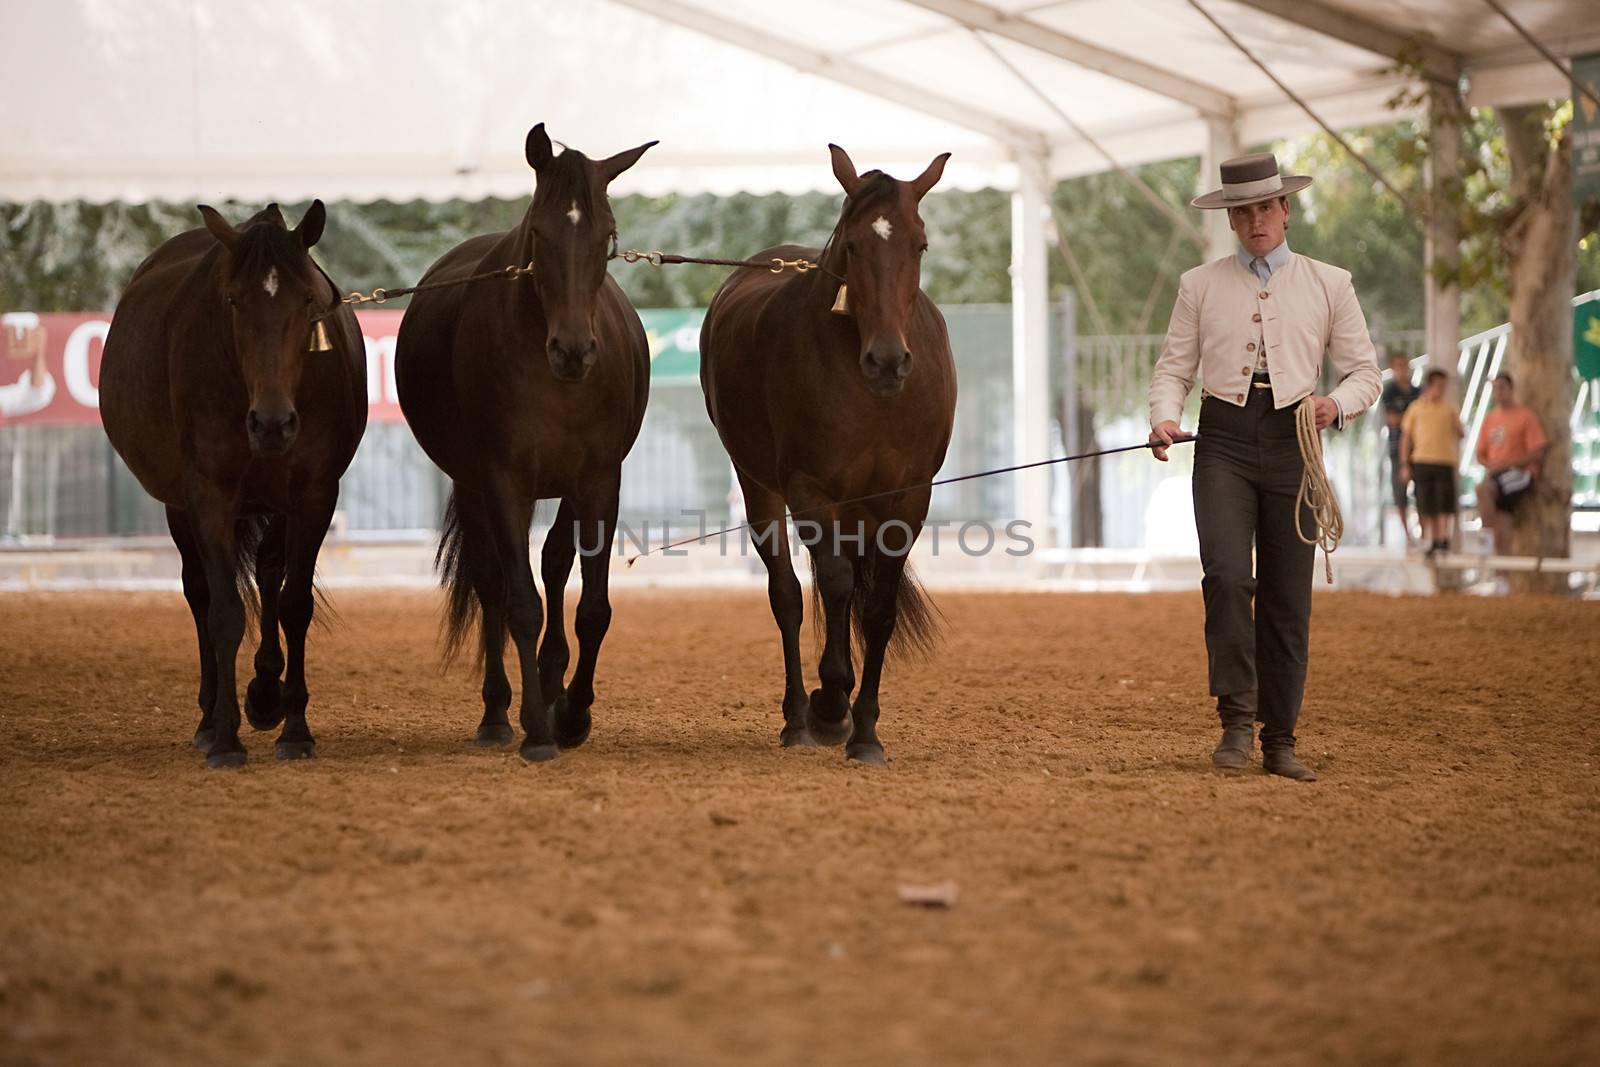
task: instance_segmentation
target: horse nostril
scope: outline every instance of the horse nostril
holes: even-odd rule
[[[264,416],[252,407],[247,414],[247,430],[251,437],[258,440],[275,437],[285,443],[292,441],[298,432],[299,420],[297,412],[292,410],[281,415]]]

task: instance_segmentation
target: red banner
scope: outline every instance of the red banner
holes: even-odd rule
[[[101,353],[110,324],[110,314],[9,312],[0,316],[0,425],[38,424],[43,425],[98,424],[98,388]],[[403,422],[395,386],[394,356],[396,336],[403,312],[399,310],[372,310],[356,312],[365,338],[369,421]]]

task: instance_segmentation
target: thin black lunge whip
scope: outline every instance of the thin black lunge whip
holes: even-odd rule
[[[789,518],[796,518],[829,507],[833,508],[923,489],[1107,455],[1168,446],[1161,442],[1155,441],[1085,452],[1048,460],[1037,461],[963,475],[877,492],[790,513]],[[647,548],[627,559],[630,568],[643,556],[751,528],[757,524],[748,522],[739,525],[708,532],[653,548]],[[1172,445],[1196,441],[1198,434],[1176,434],[1171,439]]]

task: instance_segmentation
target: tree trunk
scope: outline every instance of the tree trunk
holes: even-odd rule
[[[1574,295],[1576,226],[1570,199],[1571,150],[1565,135],[1552,150],[1543,125],[1547,107],[1506,108],[1502,113],[1515,207],[1505,238],[1510,280],[1510,341],[1505,368],[1513,375],[1517,399],[1534,410],[1550,442],[1533,492],[1516,510],[1512,551],[1519,555],[1564,557],[1570,554],[1572,471],[1570,420],[1574,401],[1571,301]],[[1522,591],[1566,592],[1566,575],[1524,575],[1512,585]]]

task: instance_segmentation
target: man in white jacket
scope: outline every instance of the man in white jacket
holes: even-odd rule
[[[1192,201],[1201,209],[1226,209],[1239,246],[1236,253],[1185,272],[1149,392],[1153,453],[1161,461],[1179,429],[1183,406],[1198,377],[1203,390],[1193,474],[1193,497],[1202,563],[1210,692],[1217,697],[1223,732],[1212,761],[1223,768],[1248,768],[1259,719],[1264,769],[1300,781],[1315,781],[1315,773],[1295,756],[1295,733],[1307,668],[1314,549],[1297,536],[1295,503],[1303,466],[1295,423],[1297,407],[1309,397],[1319,430],[1343,424],[1377,402],[1382,383],[1375,352],[1348,272],[1294,253],[1288,247],[1289,195],[1310,184],[1311,177],[1280,175],[1274,156],[1260,153],[1221,164],[1222,187]],[[1338,383],[1327,395],[1316,395],[1326,354]],[[1307,533],[1315,528],[1308,508],[1298,517]]]

